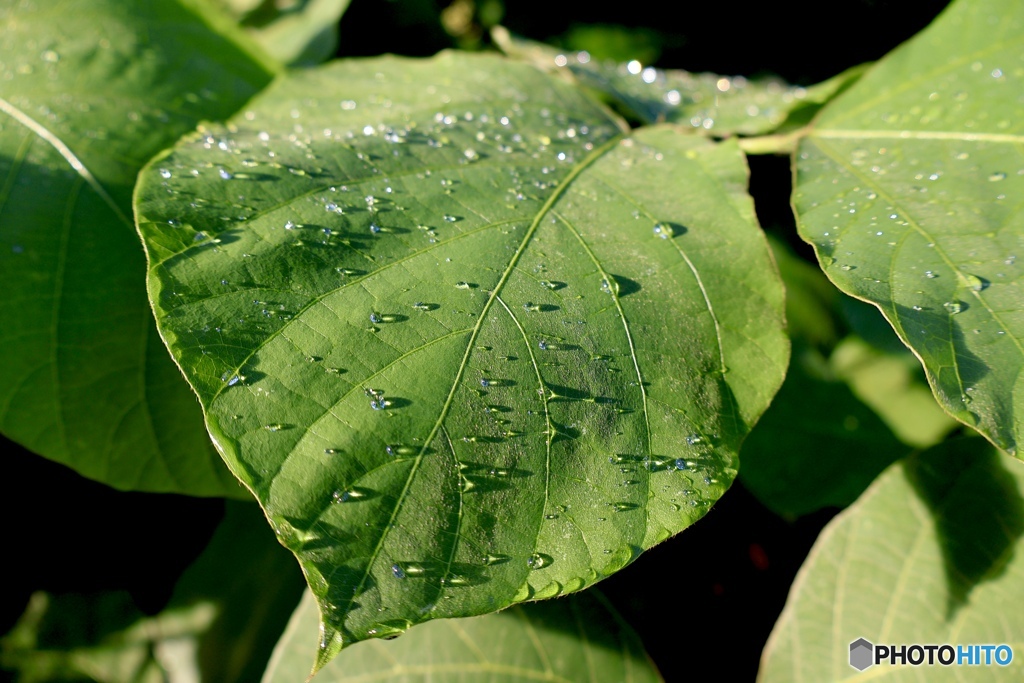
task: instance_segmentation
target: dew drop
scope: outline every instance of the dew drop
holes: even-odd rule
[[[533,553],[527,560],[528,567],[533,570],[537,570],[548,566],[553,562],[553,558],[551,556],[541,553]]]
[[[996,172],[991,174],[987,179],[991,182],[996,182],[1004,180],[1008,175],[1004,172]]]
[[[957,301],[951,301],[943,304],[943,307],[952,315],[958,314],[963,310],[963,306],[961,302]]]
[[[343,503],[356,501],[367,498],[367,492],[360,489],[350,489],[352,490],[345,491],[337,490],[332,493],[332,498],[335,503]]]

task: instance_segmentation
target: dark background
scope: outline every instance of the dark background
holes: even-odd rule
[[[835,0],[829,3],[806,0],[785,3],[699,2],[670,3],[633,0],[624,6],[533,0],[457,0],[452,7],[444,0],[354,0],[342,20],[340,56],[383,54],[429,55],[443,48],[489,49],[487,27],[499,22],[518,34],[571,49],[587,49],[597,57],[636,59],[662,67],[754,76],[772,73],[798,84],[810,85],[857,64],[877,59],[927,25],[948,2],[941,0]],[[650,655],[668,681],[681,680],[697,661],[713,662],[715,676],[727,680],[754,680],[762,647],[784,603],[793,578],[821,528],[837,511],[828,510],[790,522],[766,510],[738,482],[697,525],[642,555],[635,563],[599,585],[640,635]],[[9,630],[35,589],[61,593],[127,588],[143,611],[154,613],[164,606],[181,571],[200,553],[223,514],[223,502],[179,496],[116,492],[0,439],[6,465],[0,514],[5,523],[5,589],[0,595],[0,634]],[[790,175],[788,158],[753,157],[751,188],[762,224],[808,255],[797,238],[789,205]]]

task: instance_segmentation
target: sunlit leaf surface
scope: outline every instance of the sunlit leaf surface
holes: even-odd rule
[[[640,552],[694,522],[722,493],[734,477],[737,446],[780,384],[789,346],[782,330],[782,290],[745,189],[747,172],[739,149],[661,126],[626,134],[613,116],[573,87],[525,65],[490,56],[444,54],[430,61],[387,58],[337,63],[282,79],[225,128],[209,128],[156,160],[142,174],[135,204],[151,261],[150,290],[162,334],[205,406],[208,427],[234,472],[256,494],[284,543],[299,556],[324,615],[323,662],[347,642],[397,633],[422,620],[491,612],[518,601],[576,591],[625,566]]]
[[[875,304],[922,361],[937,399],[952,416],[976,428],[1003,450],[1016,453],[1024,425],[1024,123],[1021,94],[1024,89],[1024,5],[1013,0],[961,0],[953,4],[928,29],[881,61],[850,89],[825,108],[797,152],[794,202],[802,235],[815,246],[825,272],[844,291]]]

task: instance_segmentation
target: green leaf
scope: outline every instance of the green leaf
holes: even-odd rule
[[[1019,680],[1019,656],[1010,667],[904,666],[877,665],[861,673],[849,665],[849,644],[861,637],[875,644],[1009,644],[1018,649],[1024,625],[1024,612],[1013,607],[1024,602],[1024,463],[1002,456],[981,439],[959,439],[911,457],[887,470],[854,505],[832,521],[823,531],[797,577],[786,606],[765,648],[759,680],[765,683],[780,681],[838,681],[883,678],[887,681],[948,680]]]
[[[189,651],[216,617],[211,605],[199,603],[166,611],[157,616],[145,617],[126,591],[111,591],[102,593],[52,595],[42,592],[33,593],[25,613],[11,631],[0,643],[0,663],[5,669],[17,671],[19,683],[49,683],[55,681],[87,681],[99,683],[121,683],[125,681],[137,681],[141,683],[162,683]]]
[[[830,359],[830,364],[837,377],[847,382],[858,398],[874,410],[902,442],[917,448],[925,448],[938,444],[957,424],[938,405],[923,379],[918,380],[922,370],[916,359],[908,352],[896,354],[882,352],[852,334],[842,341],[835,349]]]
[[[139,169],[152,156],[196,125],[200,117],[227,117],[269,79],[257,62],[176,2],[65,1],[46,1],[0,10],[0,72],[5,73],[0,104],[0,286],[5,295],[0,300],[0,425],[5,435],[48,458],[69,465],[82,474],[115,487],[207,495],[245,495],[222,466],[203,432],[199,405],[167,355],[156,332],[144,290],[145,262],[131,218],[131,192]]]
[[[211,0],[237,21],[256,42],[270,55],[281,62],[292,66],[317,64],[333,56],[338,44],[338,24],[350,0],[221,0]]]
[[[1019,114],[1023,75],[1019,60],[1024,43],[1024,5],[1012,0],[961,0],[951,5],[930,27],[877,64],[863,78],[824,109],[797,153],[794,199],[801,235],[814,244],[824,271],[845,292],[876,305],[923,363],[933,390],[942,406],[959,420],[978,429],[998,447],[1015,454],[1024,426],[1024,213],[1019,199],[1024,187],[1024,119]]]
[[[185,571],[166,607],[153,617],[144,615],[126,591],[110,591],[82,595],[35,593],[19,622],[0,643],[0,664],[19,673],[19,681],[91,680],[103,683],[184,681],[197,680],[238,683],[257,680],[302,593],[303,579],[291,555],[281,547],[265,524],[259,508],[251,503],[229,502],[226,515],[203,554]]]
[[[594,59],[586,52],[572,53],[514,36],[501,26],[491,30],[494,40],[506,54],[527,61],[544,70],[568,73],[581,84],[604,95],[625,108],[632,117],[645,124],[665,122],[680,124],[702,134],[723,137],[735,134],[762,135],[779,129],[790,116],[802,111],[800,121],[810,120],[806,112],[815,111],[837,91],[859,76],[859,68],[850,70],[826,82],[810,88],[794,87],[777,78],[752,79],[645,67],[637,61],[622,63]]]
[[[839,337],[841,319],[836,312],[841,295],[817,267],[794,254],[786,244],[769,233],[768,240],[786,289],[786,321],[790,337],[822,350],[832,349]]]
[[[744,443],[741,455],[741,481],[766,506],[782,516],[795,517],[829,506],[846,506],[853,502],[886,466],[906,455],[910,449],[898,439],[880,418],[852,392],[850,387],[831,372],[826,360],[815,350],[804,347],[797,341],[786,380],[772,404]]]
[[[195,651],[195,661],[202,680],[223,683],[244,683],[258,679],[293,610],[301,598],[304,585],[303,577],[292,555],[281,546],[267,525],[261,510],[253,502],[227,502],[224,518],[203,553],[192,563],[175,586],[167,611],[203,604],[210,605],[217,615],[199,637]]]
[[[530,67],[493,56],[447,53],[429,61],[389,58],[340,62],[283,78],[228,125],[188,139],[142,172],[136,198],[137,215],[151,261],[150,290],[161,332],[204,405],[208,427],[231,468],[259,499],[284,544],[297,552],[326,622],[322,663],[347,642],[394,633],[428,619],[491,612],[518,601],[576,591],[625,566],[640,552],[697,520],[732,481],[738,445],[780,384],[789,347],[782,330],[782,290],[745,189],[748,172],[735,142],[718,145],[667,126],[624,134],[616,119],[577,90]]]
[[[661,681],[661,677],[645,653],[637,635],[598,593],[591,591],[564,599],[514,607],[501,613],[463,619],[440,620],[419,626],[391,642],[366,642],[347,650],[318,673],[315,681],[326,683],[363,679],[386,682],[494,683],[536,680],[557,682],[588,681],[595,683],[627,681],[640,683]],[[262,683],[300,682],[308,674],[315,650],[318,616],[315,598],[308,591],[278,644]]]

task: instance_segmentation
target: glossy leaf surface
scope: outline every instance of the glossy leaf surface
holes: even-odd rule
[[[244,495],[217,458],[203,431],[199,406],[159,341],[145,293],[145,262],[132,221],[131,195],[137,172],[148,159],[205,118],[227,117],[270,79],[266,70],[232,41],[212,31],[202,17],[176,2],[44,1],[0,7],[0,292],[0,348],[0,426],[6,435],[34,451],[114,487],[208,495]]]
[[[440,620],[417,627],[391,642],[372,641],[360,644],[346,651],[318,673],[315,680],[324,683],[368,679],[386,683],[445,682],[474,683],[501,683],[528,680],[563,682],[573,681],[654,683],[662,679],[646,655],[638,637],[599,595],[589,592],[563,599],[513,607],[500,613],[455,620]],[[262,683],[282,683],[304,679],[314,658],[318,620],[317,604],[308,591],[278,644]]]
[[[951,441],[893,465],[850,507],[826,526],[796,579],[785,608],[766,647],[759,679],[765,683],[780,681],[856,681],[874,679],[889,681],[1017,681],[1023,668],[1017,651],[1010,666],[895,666],[880,663],[861,672],[849,665],[850,643],[862,637],[875,644],[1008,644],[1018,651],[1024,623],[1024,612],[1014,607],[1024,601],[1024,464],[1001,454],[980,438]]]
[[[579,590],[630,562],[637,553],[693,523],[733,479],[737,446],[781,382],[788,346],[782,331],[782,290],[745,190],[747,171],[735,143],[718,145],[666,126],[625,135],[612,115],[570,85],[499,57],[444,54],[432,60],[381,59],[341,62],[281,80],[229,125],[187,140],[143,171],[135,203],[151,261],[150,289],[163,336],[202,400],[211,432],[234,472],[256,494],[284,543],[299,556],[326,620],[323,662],[345,643],[394,633],[427,619],[492,612],[514,602]]]
[[[923,361],[932,389],[946,410],[1008,452],[1016,452],[1024,427],[1024,280],[1024,120],[1020,115],[1024,70],[1024,6],[1012,0],[959,1],[953,4],[925,31],[881,61],[857,83],[824,109],[797,153],[794,203],[802,236],[814,244],[825,273],[844,291],[878,306],[900,336]]]

